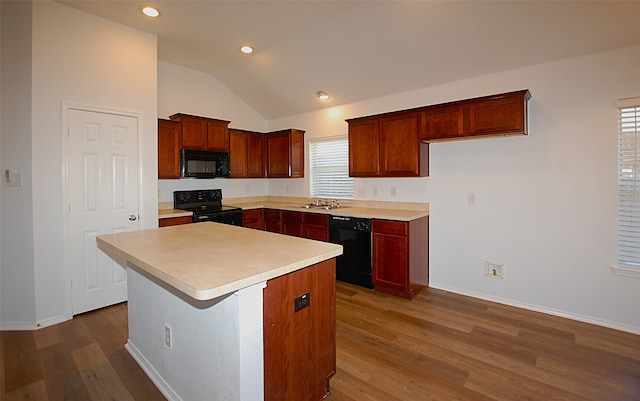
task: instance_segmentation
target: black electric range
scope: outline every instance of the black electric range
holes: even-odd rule
[[[192,222],[210,221],[239,226],[242,226],[242,209],[240,208],[222,205],[222,189],[210,189],[207,190],[174,191],[174,209],[185,210],[193,212]]]

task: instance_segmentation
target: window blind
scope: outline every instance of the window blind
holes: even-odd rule
[[[354,179],[349,177],[348,166],[348,142],[347,138],[338,138],[340,139],[319,140],[310,142],[310,175],[311,197],[347,199],[353,198],[354,186]]]
[[[618,265],[623,267],[640,268],[640,98],[619,100],[616,104],[618,108]]]

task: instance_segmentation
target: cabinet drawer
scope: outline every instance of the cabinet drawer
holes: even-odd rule
[[[406,236],[408,233],[408,223],[399,221],[381,220],[374,219],[372,223],[372,231],[376,233],[382,233],[396,235]]]
[[[322,226],[326,227],[328,226],[328,222],[329,220],[328,215],[318,214],[308,213],[306,214],[305,215],[305,223],[308,225]]]
[[[173,226],[174,225],[188,224],[192,222],[192,218],[193,217],[190,216],[186,217],[176,217],[159,219],[159,227]]]
[[[282,219],[283,221],[292,222],[297,222],[302,223],[303,221],[303,213],[299,212],[283,211],[282,214]]]
[[[281,218],[281,211],[273,209],[265,209],[264,214],[265,220],[278,220],[278,222]]]

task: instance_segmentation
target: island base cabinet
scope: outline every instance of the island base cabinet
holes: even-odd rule
[[[331,259],[268,281],[263,291],[264,371],[264,401],[320,401],[330,393],[329,379],[336,372],[335,319],[335,259]],[[310,305],[302,308],[295,307],[306,299]]]

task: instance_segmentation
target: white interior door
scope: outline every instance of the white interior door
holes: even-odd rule
[[[68,211],[66,253],[71,272],[72,314],[77,314],[127,300],[127,289],[126,270],[97,248],[96,235],[136,230],[139,228],[138,219],[139,212],[138,191],[138,117],[69,108],[68,113],[68,148],[67,159]]]

